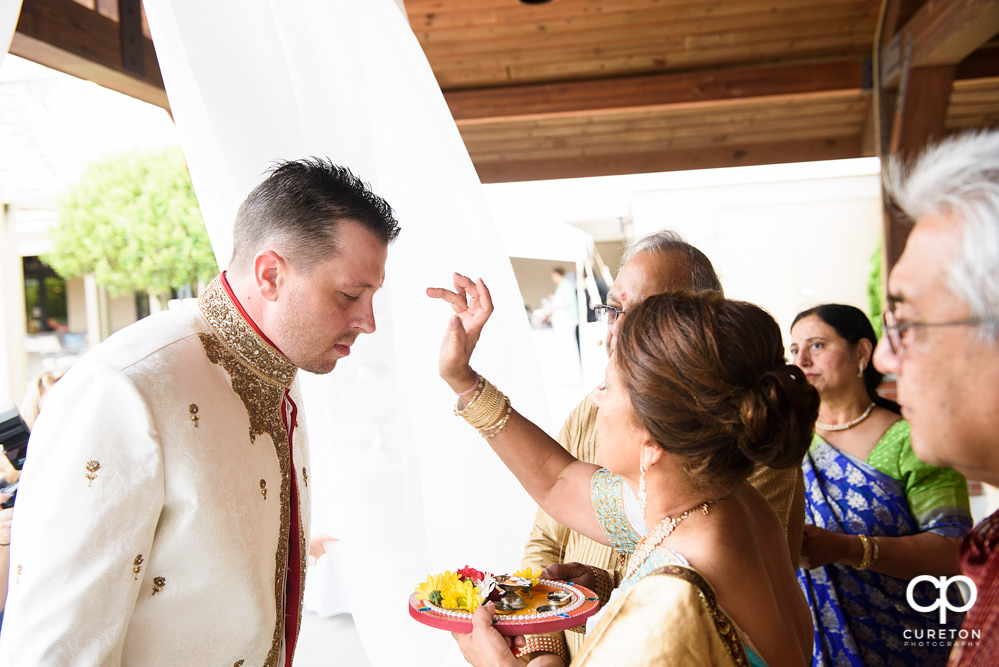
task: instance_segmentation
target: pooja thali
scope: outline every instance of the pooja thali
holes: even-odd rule
[[[501,634],[509,636],[555,632],[584,624],[587,618],[599,609],[599,600],[595,593],[587,588],[568,582],[540,579],[537,584],[527,587],[500,583],[504,595],[494,602],[497,612],[494,618],[494,626]],[[431,627],[458,632],[471,632],[471,613],[463,610],[446,609],[417,598],[415,593],[409,597],[409,613],[416,620]]]

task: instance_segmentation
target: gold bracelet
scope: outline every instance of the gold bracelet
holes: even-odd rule
[[[484,396],[479,400],[474,408],[463,411],[461,415],[473,428],[482,429],[495,422],[501,414],[504,406],[505,396],[489,384],[483,391]]]
[[[506,424],[512,412],[512,406],[508,397],[504,397],[505,401],[505,414],[497,423],[492,426],[480,430],[481,435],[486,438],[491,438],[497,435],[503,428]]]
[[[873,536],[869,538],[873,544],[873,554],[871,562],[868,566],[869,567],[873,566],[878,559],[880,555],[880,546],[877,538]]]
[[[455,407],[455,414],[462,417],[468,423],[486,437],[494,437],[505,425],[512,411],[509,399],[491,383],[480,375],[481,389],[475,396],[471,402],[462,409]]]
[[[861,562],[854,568],[858,570],[867,570],[873,562],[873,545],[870,538],[865,535],[858,535],[863,547],[863,556]]]
[[[485,379],[481,375],[477,374],[477,380],[474,392],[471,397],[461,410],[466,410],[472,406],[478,399],[481,395],[484,385]],[[455,414],[459,416],[460,412],[456,402]],[[463,398],[459,395],[457,402],[463,402]]]
[[[462,408],[455,407],[455,414],[462,417],[474,427],[479,428],[489,422],[482,422],[483,419],[496,412],[502,401],[502,395],[495,387],[480,375],[479,383],[481,388],[473,395],[473,399]]]

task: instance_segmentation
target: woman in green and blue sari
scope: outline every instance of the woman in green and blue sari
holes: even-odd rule
[[[925,464],[915,457],[909,441],[910,426],[898,413],[897,405],[875,394],[882,378],[869,362],[878,339],[865,313],[851,306],[828,303],[797,314],[791,329],[791,356],[822,398],[812,446],[803,462],[806,490],[806,524],[798,579],[810,605],[815,626],[814,665],[945,665],[950,648],[949,642],[926,639],[960,626],[964,614],[950,612],[941,625],[938,609],[924,613],[913,608],[906,597],[910,581],[919,575],[948,576],[959,575],[958,540],[972,525],[966,480],[954,470]],[[913,588],[913,601],[923,609],[939,604],[940,589],[924,583]],[[955,586],[949,587],[952,609],[964,606]]]

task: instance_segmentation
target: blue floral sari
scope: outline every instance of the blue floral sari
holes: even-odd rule
[[[936,631],[960,627],[964,614],[949,613],[945,626],[939,623],[938,612],[921,613],[910,608],[906,596],[908,581],[866,570],[861,571],[846,565],[835,563],[819,568],[798,570],[798,578],[812,612],[815,629],[813,664],[817,666],[898,665],[928,667],[945,664],[951,647],[942,642],[918,641],[912,637],[926,637],[926,630]],[[906,536],[929,530],[949,537],[960,537],[971,525],[970,515],[962,508],[938,508],[922,525],[914,518],[902,483],[867,463],[844,453],[817,437],[803,463],[806,491],[806,522],[837,533],[878,536]],[[938,600],[939,592],[928,585],[915,588],[916,603],[924,607]],[[953,600],[955,606],[962,606],[959,596]]]

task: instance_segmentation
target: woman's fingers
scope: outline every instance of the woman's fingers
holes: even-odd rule
[[[478,304],[483,311],[487,313],[492,313],[493,307],[490,291],[482,279],[480,278],[476,284]]]
[[[427,287],[427,295],[431,297],[443,300],[450,304],[456,313],[465,311],[468,307],[466,298],[463,292],[461,295],[445,288]]]

